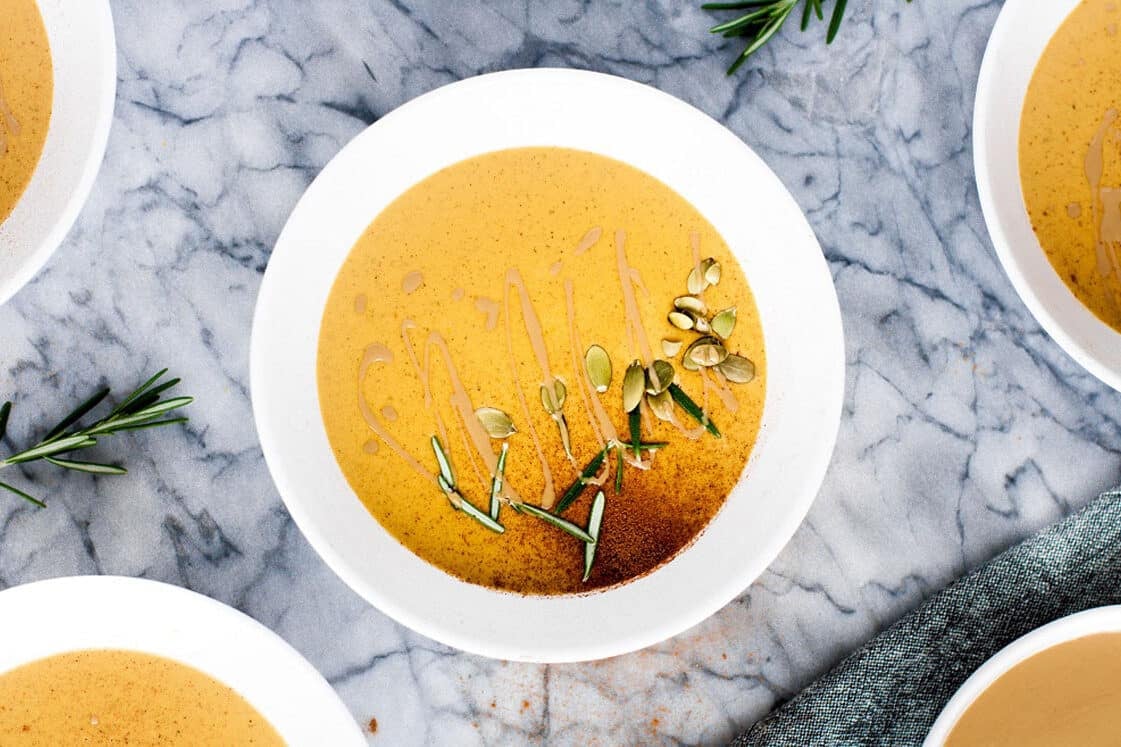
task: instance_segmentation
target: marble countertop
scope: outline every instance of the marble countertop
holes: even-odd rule
[[[1121,466],[1121,398],[1078,367],[1045,335],[1018,299],[989,245],[973,181],[970,124],[975,83],[985,43],[1000,8],[998,0],[872,1],[853,3],[840,39],[827,51],[821,26],[804,36],[791,27],[735,78],[723,74],[736,49],[705,33],[712,19],[691,2],[656,0],[644,3],[517,0],[453,3],[430,0],[112,0],[119,46],[119,92],[108,152],[93,195],[71,235],[43,273],[0,311],[0,393],[17,393],[10,438],[20,440],[103,382],[125,387],[166,364],[197,398],[189,428],[131,435],[128,477],[96,478],[35,467],[24,476],[51,504],[45,511],[0,500],[0,585],[11,585],[58,575],[104,573],[149,577],[187,586],[238,607],[278,631],[322,671],[362,723],[378,722],[371,744],[716,744],[748,725],[951,579],[1117,482]],[[605,71],[652,84],[712,114],[754,147],[790,188],[819,236],[837,284],[847,337],[847,391],[838,447],[823,489],[805,524],[769,570],[733,604],[694,630],[637,654],[592,664],[545,667],[490,661],[445,648],[396,625],[346,588],[312,551],[283,508],[265,466],[252,422],[248,388],[248,342],[255,296],[273,243],[302,190],[346,141],[388,110],[444,83],[488,71],[525,66],[572,66]]]

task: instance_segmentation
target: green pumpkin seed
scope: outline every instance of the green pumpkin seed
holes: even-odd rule
[[[672,421],[674,405],[672,397],[668,390],[655,394],[647,394],[647,402],[654,415],[659,419],[665,421]]]
[[[694,324],[693,318],[683,313],[675,311],[668,314],[668,321],[675,327],[682,330],[689,330],[693,328]]]
[[[703,317],[698,317],[694,319],[694,330],[705,335],[711,332],[711,326],[708,320]]]
[[[714,286],[720,282],[722,274],[721,265],[712,258],[708,258],[702,263],[702,267],[705,279],[708,284]]]
[[[673,358],[680,352],[683,343],[679,340],[673,339],[662,339],[662,348],[665,355],[669,358]]]
[[[729,354],[721,363],[717,365],[717,370],[729,381],[735,383],[750,383],[755,377],[755,365],[750,359],[736,354]]]
[[[592,345],[587,351],[585,357],[585,366],[590,382],[597,392],[604,393],[609,389],[612,378],[612,368],[610,358],[605,349],[598,345]]]
[[[497,408],[489,407],[481,407],[476,410],[475,414],[490,438],[495,439],[505,439],[517,432],[510,416]]]
[[[707,313],[707,308],[702,300],[693,296],[682,296],[674,299],[674,308],[680,311],[687,312],[695,315],[702,316]]]
[[[702,367],[710,367],[718,365],[727,358],[728,352],[724,345],[715,337],[702,337],[692,343],[685,353],[685,358]]]
[[[700,370],[700,366],[694,362],[692,360],[687,353],[683,355],[681,360],[682,366],[686,371],[695,372]]]
[[[704,271],[703,266],[695,266],[690,272],[687,279],[687,288],[689,293],[694,295],[702,293],[707,286],[707,282],[704,277]]]
[[[658,359],[652,363],[647,372],[647,386],[646,390],[648,394],[658,394],[665,391],[674,380],[675,372],[673,366],[669,361]]]
[[[543,407],[548,414],[553,415],[560,411],[556,401],[554,392],[547,385],[541,385],[540,390],[540,396]]]
[[[636,360],[629,365],[625,373],[623,383],[623,401],[624,411],[629,413],[639,407],[645,388],[645,373],[642,364]]]
[[[566,400],[567,393],[567,389],[563,381],[558,378],[554,378],[554,391],[557,410],[562,409]]]
[[[710,325],[713,332],[722,339],[728,339],[731,335],[735,327],[737,318],[737,311],[736,307],[731,307],[716,314],[712,319]]]

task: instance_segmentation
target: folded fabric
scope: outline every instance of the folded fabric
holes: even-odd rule
[[[732,742],[736,747],[782,745],[889,745],[896,747],[921,744],[942,709],[954,692],[982,663],[1013,640],[1053,620],[1088,608],[1121,603],[1121,489],[1103,494],[1089,506],[1014,547],[937,594]]]

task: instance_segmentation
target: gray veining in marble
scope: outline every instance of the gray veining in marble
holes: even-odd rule
[[[790,28],[736,78],[722,75],[735,50],[705,33],[712,20],[693,2],[354,0],[112,0],[120,49],[117,111],[104,168],[76,229],[36,281],[0,310],[0,392],[18,392],[11,439],[15,441],[102,382],[126,386],[157,366],[170,365],[197,397],[189,429],[128,436],[130,476],[98,479],[34,467],[19,477],[52,500],[47,511],[0,500],[0,584],[9,585],[57,575],[102,572],[149,577],[185,585],[237,606],[281,633],[327,676],[359,720],[379,722],[370,744],[708,744],[731,736],[952,578],[1115,483],[1121,468],[1120,398],[1073,363],[1040,329],[1013,292],[988,242],[973,183],[970,123],[975,82],[986,39],[1001,6],[996,0],[854,1],[840,39],[827,51],[821,26],[805,36]],[[493,662],[446,649],[391,622],[348,590],[315,555],[289,519],[267,474],[251,419],[246,352],[254,300],[271,246],[302,190],[346,140],[398,104],[442,84],[486,71],[543,65],[591,68],[637,79],[679,96],[729,125],[777,171],[809,216],[833,270],[847,333],[847,391],[839,444],[823,490],[807,521],[769,571],[738,600],[694,630],[644,652],[590,665],[544,667]]]

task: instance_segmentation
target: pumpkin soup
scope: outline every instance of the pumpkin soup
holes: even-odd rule
[[[6,219],[25,190],[38,163],[45,141],[52,108],[53,84],[52,65],[47,37],[35,0],[4,0],[4,19],[0,32],[0,223]]]
[[[945,743],[947,747],[982,745],[993,747],[1043,747],[1053,745],[1076,745],[1080,747],[1113,746],[1119,743],[1121,707],[1121,633],[1092,635],[1066,642],[1045,650],[1018,664],[1000,677],[982,693],[957,721]]]
[[[1121,332],[1121,119],[1121,66],[1117,63],[1121,46],[1121,4],[1116,0],[1085,0],[1076,7],[1051,40],[1037,66],[1026,95],[1020,129],[1020,165],[1023,196],[1034,231],[1056,272],[1079,300],[1104,322]]]
[[[765,392],[765,360],[759,316],[742,270],[716,229],[682,197],[646,173],[600,155],[562,148],[522,148],[489,153],[448,167],[409,189],[377,216],[352,249],[332,288],[323,314],[318,349],[318,390],[323,420],[335,457],[355,493],[386,530],[421,558],[471,583],[522,593],[558,595],[609,587],[649,573],[687,546],[714,517],[743,472],[759,429]]]
[[[56,655],[29,663],[0,676],[0,744],[8,746],[107,745],[284,745],[272,726],[237,692],[193,668],[159,656],[123,650],[85,650]]]

